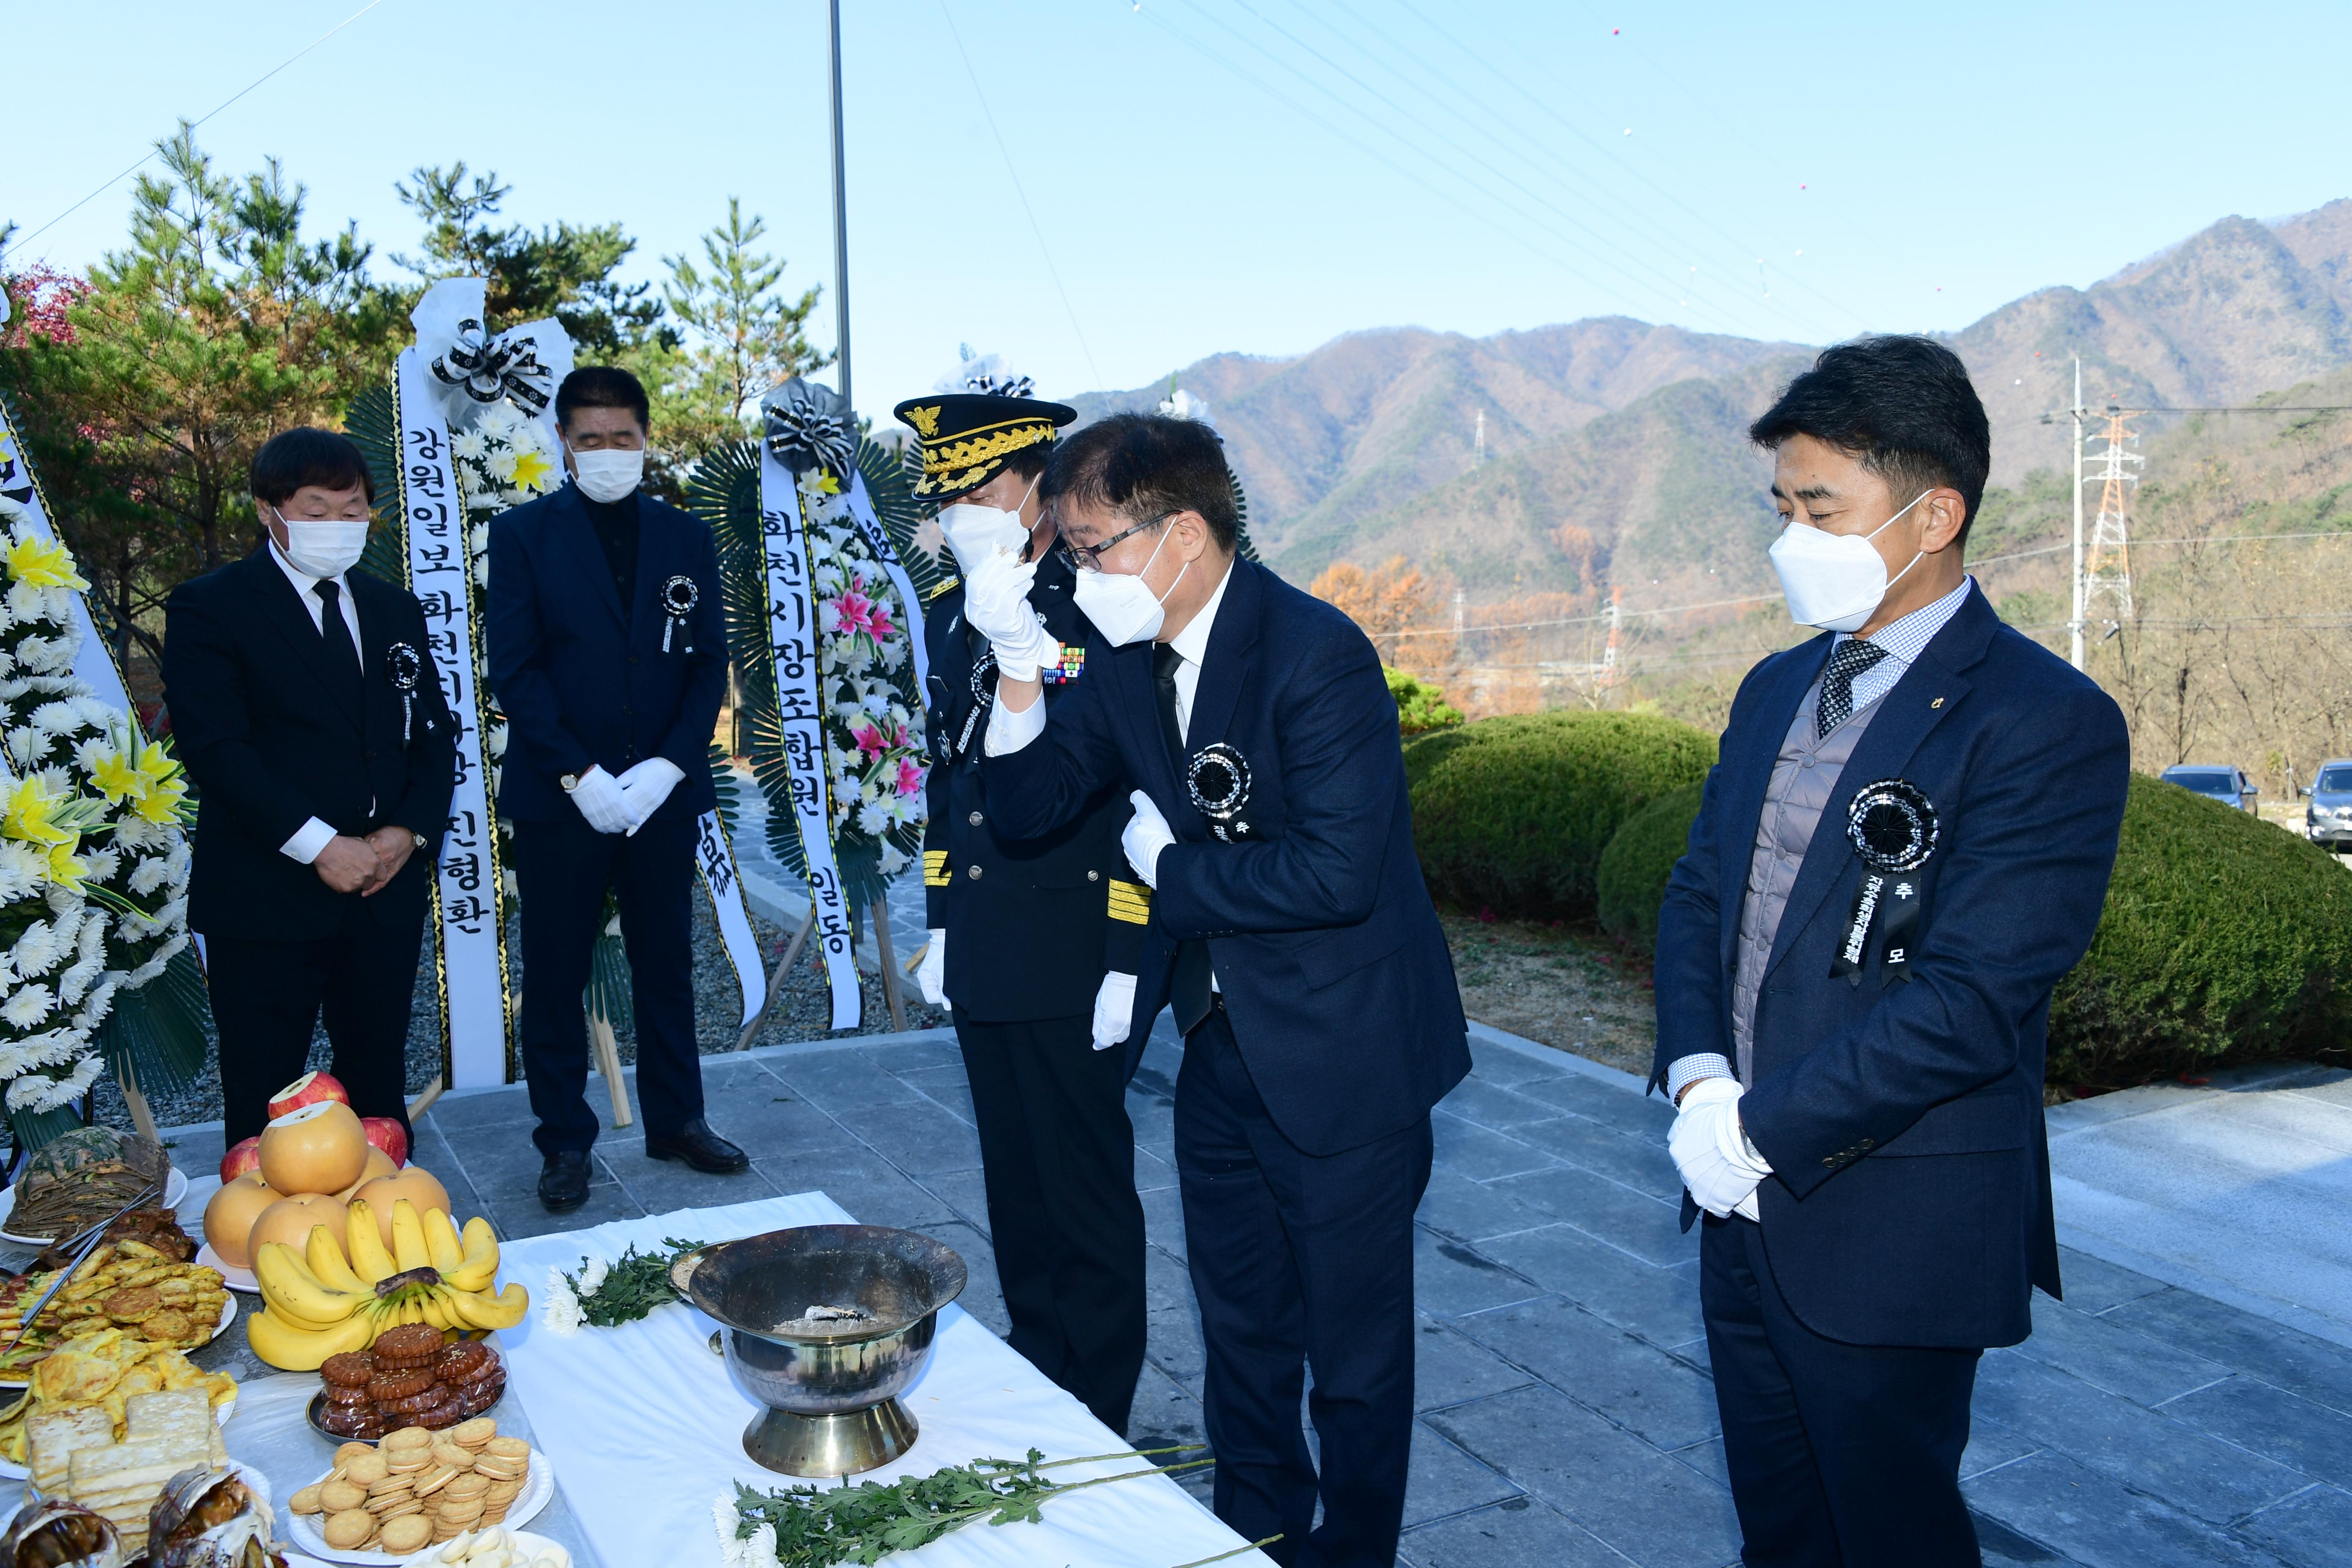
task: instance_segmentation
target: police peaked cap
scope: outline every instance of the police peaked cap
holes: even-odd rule
[[[921,448],[923,473],[911,489],[916,496],[944,500],[970,492],[999,473],[1012,453],[1056,439],[1057,429],[1076,420],[1075,408],[1021,395],[942,393],[908,400],[894,407],[894,416],[915,430]]]

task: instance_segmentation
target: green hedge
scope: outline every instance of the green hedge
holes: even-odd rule
[[[1398,706],[1401,734],[1407,737],[1463,725],[1465,716],[1444,701],[1442,689],[1408,673],[1384,665],[1382,668],[1391,696]]]
[[[1609,842],[1598,864],[1598,914],[1602,927],[1611,933],[1654,952],[1664,892],[1673,868],[1684,853],[1690,828],[1699,810],[1704,784],[1692,784],[1657,798],[1628,817]]]
[[[1660,795],[1700,781],[1716,758],[1716,739],[1690,726],[1653,715],[1584,711],[1503,716],[1428,734],[1405,746],[1417,851],[1434,898],[1508,916],[1542,919],[1591,915],[1597,908],[1597,869],[1604,847],[1628,817]]]
[[[2099,930],[2085,958],[2058,987],[2050,1018],[2051,1080],[2118,1086],[2236,1059],[2342,1053],[2352,1045],[2352,879],[2328,854],[2289,832],[2175,785],[2133,774],[2118,857]]]

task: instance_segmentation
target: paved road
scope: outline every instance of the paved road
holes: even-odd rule
[[[1738,1557],[1696,1300],[1695,1243],[1676,1231],[1675,1176],[1661,1145],[1668,1111],[1621,1073],[1480,1030],[1475,1071],[1436,1113],[1438,1163],[1420,1217],[1418,1415],[1402,1558],[1414,1568],[1550,1568],[1632,1563],[1715,1568]],[[2065,1304],[2038,1299],[2034,1338],[1985,1360],[1965,1474],[1990,1563],[2129,1568],[2171,1563],[2310,1568],[2352,1564],[2352,1350],[2191,1289],[2069,1249]],[[531,1196],[538,1166],[520,1088],[441,1100],[420,1130],[419,1160],[445,1177],[460,1209],[491,1213],[504,1235],[522,1235],[735,1199],[754,1191],[825,1190],[863,1220],[922,1228],[959,1248],[974,1268],[964,1304],[1002,1332],[969,1095],[952,1041],[927,1034],[786,1047],[704,1062],[714,1124],[754,1152],[752,1173],[718,1179],[649,1162],[628,1133],[601,1143],[590,1205],[572,1216],[546,1216]],[[1202,1352],[1188,1278],[1170,1139],[1177,1047],[1155,1040],[1129,1095],[1150,1231],[1150,1350],[1131,1436],[1197,1438]],[[217,1154],[217,1131],[181,1130],[177,1157],[194,1169]],[[2183,1176],[2178,1202],[2193,1212],[2196,1188]]]

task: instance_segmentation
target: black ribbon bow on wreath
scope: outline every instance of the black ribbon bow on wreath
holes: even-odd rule
[[[817,466],[845,480],[854,467],[857,439],[852,413],[836,390],[793,376],[762,399],[765,446],[796,477]]]
[[[429,363],[432,374],[444,384],[462,391],[466,396],[486,406],[508,396],[535,416],[543,412],[552,399],[553,372],[540,363],[532,341],[508,333],[492,339],[480,320],[467,318],[460,321],[452,344]]]
[[[1911,979],[1911,956],[1923,903],[1918,872],[1930,859],[1940,837],[1940,821],[1931,800],[1912,783],[1896,778],[1876,781],[1858,790],[1848,809],[1847,835],[1867,869],[1857,889],[1847,929],[1833,957],[1830,974],[1858,987],[1874,929],[1882,941],[1882,985]]]

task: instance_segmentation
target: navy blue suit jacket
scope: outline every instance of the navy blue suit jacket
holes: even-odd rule
[[[568,483],[551,494],[510,509],[490,522],[487,630],[490,686],[510,726],[498,805],[514,820],[548,820],[577,813],[559,781],[599,764],[614,776],[656,754],[675,763],[685,774],[655,816],[698,816],[716,805],[708,754],[725,687],[727,655],[717,550],[707,524],[640,491],[635,604],[625,612],[576,486]],[[667,620],[657,599],[665,582],[678,574],[694,580],[698,599],[688,625],[662,647]]]
[[[1169,998],[1177,942],[1205,938],[1240,1051],[1269,1114],[1286,1139],[1312,1155],[1351,1150],[1412,1125],[1469,1070],[1466,1032],[1451,960],[1415,857],[1396,711],[1370,643],[1342,613],[1237,558],[1209,639],[1191,712],[1187,753],[1221,740],[1240,751],[1253,775],[1247,814],[1264,841],[1228,845],[1213,840],[1169,755],[1158,715],[1150,642],[1113,648],[1088,627],[1086,678],[1054,709],[1044,735],[1021,751],[982,761],[990,816],[1005,835],[1037,837],[1076,817],[1105,788],[1145,790],[1179,839],[1160,854],[1127,1051],[1131,1073],[1151,1023]]]
[[[1842,773],[1794,883],[1762,983],[1754,1022],[1754,1082],[1739,1105],[1744,1128],[1776,1173],[1759,1188],[1762,1238],[1777,1285],[1797,1316],[1818,1333],[1850,1343],[1979,1348],[2019,1342],[2031,1332],[2030,1288],[2060,1291],[2042,1094],[2052,989],[2085,952],[2101,915],[2125,802],[2130,748],[2120,710],[2087,677],[2002,624],[1977,588],[1885,696]],[[1654,1088],[1673,1059],[1696,1052],[1732,1053],[1730,1009],[1738,921],[1766,787],[1785,733],[1832,644],[1828,634],[1760,662],[1740,686],[1685,856],[1673,870],[1661,915],[1655,978],[1658,1038]],[[1941,819],[1941,841],[1917,879],[1924,901],[1908,984],[1885,984],[1877,940],[1858,986],[1829,973],[1864,869],[1844,830],[1849,802],[1863,785],[1897,776],[1924,790]]]

